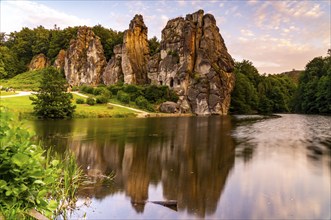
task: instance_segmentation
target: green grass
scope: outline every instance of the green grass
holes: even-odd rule
[[[15,77],[8,79],[1,79],[0,81],[0,85],[4,87],[4,88],[8,87],[16,89],[25,90],[34,90],[38,89],[39,85],[40,85],[40,81],[42,77],[42,71],[38,70],[36,71],[30,71],[16,75]]]
[[[76,110],[74,114],[74,118],[97,118],[112,117],[117,118],[130,117],[134,117],[137,113],[134,111],[124,108],[113,106],[110,110],[106,104],[97,104],[93,106],[90,106],[86,104],[75,104],[77,98],[83,98],[74,94],[73,102],[76,106]],[[13,113],[25,118],[33,118],[33,107],[32,102],[29,98],[29,96],[21,96],[23,97],[18,97],[6,98],[0,99],[0,106],[3,106],[9,109]]]
[[[18,94],[16,92],[12,92],[0,91],[0,96],[4,96]]]

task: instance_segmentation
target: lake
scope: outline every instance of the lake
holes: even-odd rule
[[[115,174],[114,182],[99,182],[93,186],[81,189],[79,193],[78,210],[71,214],[71,218],[79,218],[84,216],[88,219],[192,219],[196,218],[221,219],[331,219],[331,116],[325,116],[284,114],[280,117],[255,121],[246,121],[242,115],[235,120],[231,116],[112,119],[85,119],[62,121],[33,121],[30,125],[41,140],[48,146],[56,146],[57,151],[62,152],[69,148],[76,155],[79,165],[89,174],[104,175]],[[177,201],[177,207],[166,207],[152,202]],[[82,205],[88,196],[92,203],[88,207]]]

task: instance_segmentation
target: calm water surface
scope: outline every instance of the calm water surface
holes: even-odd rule
[[[75,154],[79,163],[88,174],[94,175],[117,173],[113,184],[104,183],[80,190],[78,205],[82,204],[87,196],[93,201],[89,207],[83,206],[70,216],[74,219],[85,216],[89,219],[191,219],[195,218],[224,219],[331,219],[331,116],[281,115],[281,118],[262,120],[255,122],[237,122],[228,117],[147,118],[141,119],[86,119],[67,121],[36,121],[31,125],[39,138],[49,146],[57,146],[58,151],[62,152],[69,147]],[[166,201],[177,200],[177,210],[152,203],[151,201]]]

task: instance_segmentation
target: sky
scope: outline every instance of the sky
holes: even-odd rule
[[[148,38],[156,36],[161,40],[161,32],[168,20],[174,18],[195,12],[200,9],[215,16],[218,27],[230,54],[237,62],[245,59],[251,61],[261,74],[266,73],[279,73],[293,69],[303,70],[306,64],[316,56],[327,56],[327,51],[331,46],[331,16],[331,0],[312,0],[308,1],[300,0],[296,1],[276,0],[227,0],[159,0],[155,1],[151,0],[137,1],[130,0],[120,1],[108,0],[100,1],[58,0],[26,1],[0,0],[1,18],[0,31],[8,33],[15,31],[19,31],[24,27],[34,28],[41,25],[48,29],[53,28],[55,24],[62,29],[68,26],[84,25],[91,26],[99,24],[105,27],[120,31],[128,29],[130,21],[136,14],[141,14],[148,29]]]

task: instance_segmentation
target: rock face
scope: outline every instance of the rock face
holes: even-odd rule
[[[106,60],[102,46],[100,40],[89,27],[84,26],[79,28],[76,39],[71,41],[69,48],[66,53],[65,59],[64,70],[66,78],[70,85],[75,86],[85,84],[96,85],[100,82],[101,76],[106,65]]]
[[[180,98],[179,102],[182,112],[189,111],[196,114],[219,114],[223,115],[227,114],[230,103],[230,94],[234,86],[234,76],[232,73],[234,67],[234,63],[232,58],[229,54],[217,27],[215,18],[209,14],[205,14],[200,10],[192,14],[188,14],[185,19],[180,17],[169,21],[162,32],[160,59],[158,70],[158,74],[148,74],[152,82],[158,82],[159,85],[167,85],[176,90]]]
[[[29,65],[29,69],[30,71],[32,70],[36,70],[43,69],[49,66],[50,66],[50,62],[47,57],[43,54],[41,54],[43,53],[39,54],[33,57]]]
[[[167,113],[177,113],[179,111],[179,107],[178,104],[173,102],[168,101],[163,103],[162,103],[159,108],[160,112]]]
[[[125,31],[123,39],[122,54],[122,59],[121,63],[124,76],[124,82],[127,84],[148,84],[147,69],[149,57],[149,49],[147,35],[147,28],[144,23],[142,15],[136,15],[130,23],[129,29]]]
[[[66,51],[62,49],[59,52],[59,53],[56,58],[56,60],[55,60],[53,65],[56,69],[61,70],[65,69],[64,68],[65,62]]]
[[[122,45],[116,45],[114,48],[114,55],[109,61],[102,76],[102,81],[103,79],[104,84],[108,85],[115,84],[119,82],[124,82],[124,77],[121,64],[122,60]]]

